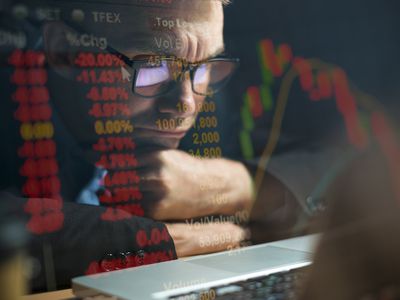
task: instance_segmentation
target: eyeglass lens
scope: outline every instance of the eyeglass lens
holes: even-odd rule
[[[181,80],[181,65],[173,61],[162,61],[156,66],[142,67],[136,71],[136,81],[134,85],[135,93],[148,97],[159,95],[168,92],[174,84],[174,82]],[[235,68],[235,63],[231,61],[225,61],[221,60],[202,63],[196,69],[193,75],[193,91],[198,94],[207,95],[219,91],[228,80]]]

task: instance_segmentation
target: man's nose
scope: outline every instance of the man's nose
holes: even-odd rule
[[[159,104],[159,111],[162,113],[168,113],[173,114],[177,116],[182,117],[192,116],[196,111],[196,105],[195,96],[192,89],[190,78],[186,77],[184,79],[176,82],[176,86],[174,90],[169,93]]]

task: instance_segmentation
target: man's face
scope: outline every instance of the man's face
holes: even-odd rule
[[[219,54],[223,49],[223,16],[222,5],[217,1],[197,1],[196,5],[191,2],[183,1],[181,5],[171,8],[151,9],[143,12],[147,20],[142,21],[140,25],[126,31],[121,38],[125,42],[117,49],[130,58],[141,56],[146,59],[148,55],[158,55],[162,54],[171,55],[188,62],[199,62]],[[206,97],[193,93],[190,77],[186,76],[181,80],[176,81],[176,88],[165,95],[153,98],[143,98],[132,93],[129,102],[132,114],[131,118],[135,128],[133,135],[136,142],[140,144],[153,145],[170,148],[177,148],[180,142],[192,125],[203,102]]]
[[[93,23],[83,26],[83,30],[95,36],[107,38],[108,44],[129,58],[138,58],[147,59],[151,57],[163,55],[176,57],[181,61],[196,63],[218,55],[223,51],[223,11],[221,1],[211,0],[194,1],[180,0],[174,0],[173,4],[162,7],[124,6],[121,10],[121,18],[123,22],[117,30],[113,25]],[[153,146],[165,148],[177,148],[180,141],[191,127],[206,97],[193,93],[190,76],[184,76],[173,82],[176,87],[164,95],[151,98],[138,96],[132,92],[132,81],[126,83],[126,89],[129,93],[129,115],[123,118],[129,118],[134,127],[132,137],[139,146]],[[93,120],[89,120],[88,114],[90,103],[86,98],[87,89],[73,83],[55,78],[53,83],[55,96],[54,100],[66,124],[81,144],[89,145],[96,141],[97,137],[93,135]],[[80,51],[84,52],[88,49],[71,48],[66,33],[72,29],[62,24],[46,26],[45,41],[50,63],[58,73],[65,77],[75,80],[82,69],[78,67],[70,68],[74,63],[74,54]],[[76,85],[76,89],[70,88]]]

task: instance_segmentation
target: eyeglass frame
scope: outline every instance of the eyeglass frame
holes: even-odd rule
[[[140,67],[137,66],[142,65],[148,63],[149,60],[139,59],[135,59],[138,55],[133,58],[130,58],[113,47],[108,45],[108,42],[105,49],[100,49],[107,52],[112,55],[116,56],[135,71],[132,77],[132,87],[131,89],[134,94],[144,98],[154,98],[171,92],[174,88],[169,89],[165,92],[155,95],[149,96],[145,96],[138,94],[135,90],[135,85],[137,77],[137,71]],[[203,96],[210,96],[210,94],[205,94],[199,93],[194,90],[194,85],[193,81],[194,77],[194,73],[201,64],[206,62],[221,61],[233,62],[235,65],[234,71],[226,78],[226,82],[228,82],[235,72],[234,72],[240,65],[240,58],[232,58],[225,56],[221,55],[200,62],[192,63],[187,62],[183,59],[178,59],[187,63],[185,67],[183,63],[182,68],[180,72],[180,77],[188,71],[190,72],[190,78],[192,90],[195,94]],[[79,25],[63,20],[70,28],[78,32],[83,33],[88,33],[87,31],[82,29]],[[177,57],[169,56],[170,59],[177,59]],[[161,55],[148,55],[151,57],[159,56]],[[212,96],[215,93],[211,93]]]
[[[169,61],[183,61],[179,74],[176,78],[181,78],[185,73],[189,72],[190,76],[191,86],[193,92],[198,95],[205,96],[210,96],[214,94],[214,92],[205,94],[195,91],[194,86],[194,75],[196,71],[201,64],[218,61],[222,61],[234,63],[234,67],[233,71],[224,81],[228,82],[235,72],[234,71],[239,67],[240,63],[240,58],[233,58],[222,56],[218,56],[205,60],[199,62],[191,63],[183,59],[178,58],[173,56],[149,55],[149,57],[161,57],[163,58],[158,60]],[[135,84],[137,79],[138,71],[143,65],[149,65],[149,59],[140,59],[130,58],[109,45],[108,44],[105,50],[109,53],[116,56],[123,61],[123,62],[134,70],[134,73],[132,77],[132,87],[131,89],[134,94],[144,98],[154,98],[163,95],[167,94],[176,88],[176,86],[169,88],[161,93],[150,96],[141,95],[135,91]],[[137,57],[141,55],[135,56]]]

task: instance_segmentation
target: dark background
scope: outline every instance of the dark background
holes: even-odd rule
[[[400,108],[400,79],[398,75],[400,66],[400,2],[393,0],[343,0],[331,1],[309,0],[301,1],[283,0],[279,1],[257,0],[244,1],[237,0],[225,8],[225,39],[227,51],[230,55],[241,59],[241,67],[223,94],[217,96],[219,100],[218,115],[224,121],[220,128],[223,138],[222,144],[225,154],[236,158],[240,157],[238,134],[241,124],[240,116],[237,112],[243,101],[243,95],[251,84],[257,86],[262,83],[257,51],[258,42],[264,38],[269,38],[277,45],[287,42],[292,48],[294,55],[306,58],[317,58],[340,67],[347,73],[349,80],[362,91],[377,98],[387,109],[388,114],[394,119],[398,119]],[[337,113],[334,101],[327,101],[323,104],[311,103],[307,97],[296,83],[290,96],[283,126],[283,133],[280,148],[290,148],[291,144],[314,141],[317,136],[334,135],[333,131],[343,131],[342,117]],[[257,125],[261,129],[270,127],[272,113],[263,117],[263,121]],[[265,145],[267,136],[263,136],[261,144]]]

